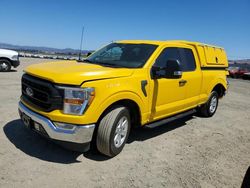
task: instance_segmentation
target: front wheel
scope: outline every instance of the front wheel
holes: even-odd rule
[[[127,140],[130,130],[131,124],[129,112],[127,108],[122,106],[118,106],[114,108],[113,108],[107,112],[101,120],[98,127],[97,134],[96,142],[98,151],[106,155],[112,157],[113,157],[120,153],[122,150]]]
[[[10,71],[11,67],[11,64],[8,60],[2,59],[0,61],[0,72],[6,72]]]
[[[217,109],[218,105],[218,93],[216,91],[212,91],[209,98],[207,102],[200,107],[198,109],[199,114],[204,117],[212,117],[215,113]]]

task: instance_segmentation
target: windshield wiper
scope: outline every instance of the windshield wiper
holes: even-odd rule
[[[81,60],[77,60],[77,62],[86,62],[93,63],[93,61],[86,59],[79,59]]]
[[[80,59],[82,60],[77,60],[77,62],[82,62],[95,63],[95,62],[88,59]]]
[[[96,63],[88,59],[84,59],[83,62],[94,63]]]

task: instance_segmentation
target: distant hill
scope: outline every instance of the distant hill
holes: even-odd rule
[[[54,54],[73,54],[71,55],[77,54],[77,55],[79,54],[79,50],[77,49],[68,48],[62,49],[47,47],[28,46],[16,45],[14,45],[6,43],[1,43],[0,41],[0,48],[7,49],[15,50],[21,52],[41,53]],[[229,64],[245,64],[250,65],[250,59],[244,59],[240,60],[229,60]],[[89,52],[93,52],[93,50],[82,50],[82,54],[86,54]]]
[[[78,54],[80,50],[68,48],[62,49],[46,47],[28,46],[15,45],[4,43],[0,43],[0,48],[9,49],[18,51],[33,52],[42,53],[40,52],[48,53],[52,53],[69,54]],[[85,54],[91,51],[89,50],[82,50],[82,53]]]
[[[250,59],[244,59],[242,60],[229,60],[229,66],[232,67],[242,67],[240,68],[245,69],[250,70]]]
[[[244,59],[240,60],[229,60],[229,63],[232,64],[250,64],[250,59]]]

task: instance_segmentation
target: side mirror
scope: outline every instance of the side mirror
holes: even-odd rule
[[[180,78],[182,77],[182,73],[180,64],[178,60],[172,59],[170,59],[166,62],[165,67],[161,67],[153,66],[151,70],[151,76],[153,79],[166,78]]]
[[[93,53],[92,52],[88,52],[86,56],[88,57],[89,56]]]
[[[165,77],[168,78],[180,78],[182,77],[182,73],[180,63],[178,60],[174,59],[169,59],[168,61],[167,59],[166,66],[166,72]]]

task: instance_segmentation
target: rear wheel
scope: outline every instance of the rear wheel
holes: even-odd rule
[[[217,109],[218,105],[218,93],[216,91],[212,91],[211,93],[208,101],[198,109],[199,114],[204,117],[210,117],[214,115]]]
[[[105,155],[112,157],[113,157],[120,153],[122,150],[127,140],[130,131],[131,123],[129,112],[127,108],[122,106],[118,106],[108,111],[101,120],[98,127],[97,134],[96,142],[98,150]]]
[[[0,72],[6,72],[10,71],[11,67],[11,64],[8,60],[2,59],[0,61]]]

